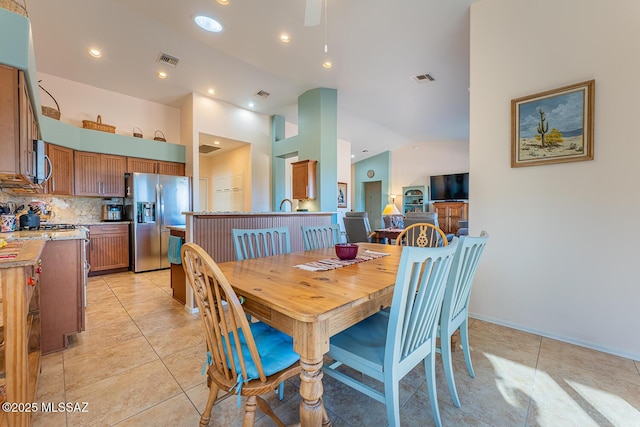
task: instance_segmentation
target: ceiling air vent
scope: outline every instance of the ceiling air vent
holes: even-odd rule
[[[202,154],[207,154],[220,149],[220,147],[217,147],[209,145],[204,144],[199,146],[199,153]]]
[[[259,90],[255,95],[262,98],[266,98],[271,95],[270,94],[270,93],[263,90]]]
[[[179,60],[180,59],[176,57],[161,51],[157,61],[161,63],[162,63],[175,67],[178,65]]]
[[[410,77],[413,81],[418,83],[425,82],[431,82],[435,80],[435,78],[429,73],[425,73],[425,74],[413,76]]]

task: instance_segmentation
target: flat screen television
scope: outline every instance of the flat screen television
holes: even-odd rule
[[[453,174],[430,176],[430,201],[443,201],[468,200],[469,196],[469,173],[459,173]]]

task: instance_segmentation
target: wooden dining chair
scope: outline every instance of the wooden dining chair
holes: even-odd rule
[[[392,426],[400,426],[399,403],[399,381],[420,362],[424,360],[429,398],[435,422],[441,427],[435,380],[435,342],[446,283],[457,244],[457,238],[450,246],[434,248],[403,247],[397,274],[390,313],[378,312],[331,338],[328,356],[335,361],[323,367],[323,372],[386,405],[388,424]],[[381,392],[337,369],[343,364],[384,383],[384,391]]]
[[[447,246],[448,244],[447,236],[441,229],[434,225],[429,223],[416,223],[405,228],[396,240],[396,245],[403,246],[432,247]]]
[[[303,237],[304,251],[333,247],[340,242],[340,230],[338,224],[330,224],[332,225],[318,226],[301,226]]]
[[[247,396],[243,421],[243,427],[254,426],[256,405],[264,413],[274,420],[278,426],[285,426],[277,417],[267,402],[259,396],[278,390],[280,384],[287,379],[300,375],[299,355],[293,350],[293,341],[291,337],[261,322],[252,323],[248,321],[240,301],[219,267],[201,247],[193,243],[185,243],[181,249],[181,256],[187,279],[193,290],[196,302],[205,332],[207,351],[209,398],[200,420],[201,427],[208,425],[219,390],[229,391],[239,396]]]
[[[475,377],[470,354],[468,334],[468,306],[473,282],[479,259],[483,252],[489,237],[488,233],[482,231],[479,237],[472,237],[466,236],[460,237],[447,283],[438,333],[440,340],[440,346],[436,350],[441,353],[448,386],[455,406],[460,408],[460,403],[453,374],[451,337],[459,328],[462,347],[468,372],[471,377]]]
[[[275,228],[253,229],[232,229],[232,233],[236,260],[242,260],[282,254],[287,254],[291,252],[290,241],[290,236],[288,227],[279,227]]]

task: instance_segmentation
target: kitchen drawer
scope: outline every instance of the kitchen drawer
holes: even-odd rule
[[[91,225],[89,228],[90,232],[90,236],[102,234],[111,234],[128,233],[129,228],[129,224],[107,224],[103,225]]]

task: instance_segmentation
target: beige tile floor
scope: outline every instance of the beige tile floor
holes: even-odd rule
[[[87,292],[86,331],[70,338],[69,349],[43,357],[37,396],[37,402],[88,402],[87,412],[38,413],[34,419],[34,426],[196,426],[207,396],[206,378],[201,373],[205,348],[201,326],[196,315],[186,313],[181,305],[172,299],[168,270],[140,274],[124,273],[90,278]],[[470,331],[472,354],[476,377],[471,379],[466,371],[462,351],[455,352],[453,361],[462,408],[452,406],[439,357],[437,371],[440,410],[444,426],[640,426],[640,363],[481,321],[473,320]],[[385,406],[329,378],[324,378],[324,401],[334,426],[386,426]],[[423,368],[420,364],[401,383],[401,418],[403,426],[432,426],[433,420],[427,395]],[[285,423],[297,422],[298,379],[286,383],[284,401],[280,402],[272,395],[269,400]],[[241,426],[242,408],[237,408],[235,397],[220,401],[214,408],[211,426]],[[271,420],[258,413],[257,426],[273,426]]]

